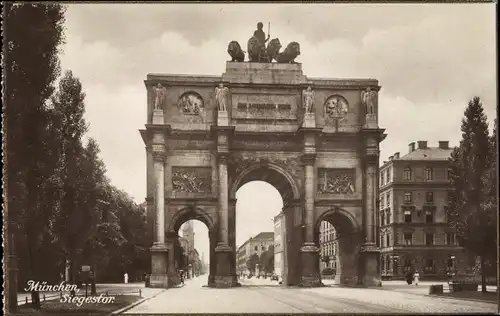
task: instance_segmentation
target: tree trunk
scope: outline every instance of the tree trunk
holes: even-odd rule
[[[480,257],[480,263],[481,279],[482,293],[487,292],[486,281],[485,263],[485,260],[483,255],[481,256]]]
[[[38,280],[37,276],[35,272],[35,261],[34,254],[33,250],[34,244],[31,231],[27,231],[26,236],[28,248],[28,266],[29,270],[28,274],[30,277],[30,279],[36,282]],[[32,289],[31,293],[31,297],[32,307],[37,310],[41,309],[39,295],[38,291]],[[30,230],[30,228],[27,229]]]

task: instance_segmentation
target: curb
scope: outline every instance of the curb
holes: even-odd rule
[[[424,294],[423,296],[437,298],[441,298],[455,300],[463,300],[467,301],[484,303],[491,304],[497,304],[494,302],[492,302],[484,300],[468,298],[458,298],[445,296],[435,295]]]
[[[163,289],[163,290],[152,296],[148,298],[144,298],[140,300],[130,304],[118,310],[111,313],[110,315],[119,315],[146,301],[150,300],[150,299],[154,298],[165,291],[167,290],[165,289]]]
[[[479,302],[484,303],[495,304],[495,302],[491,302],[484,300],[469,298],[460,298],[445,296],[437,295],[412,293],[408,292],[399,291],[395,291],[388,289],[384,289],[383,287],[378,289],[390,292],[392,291],[395,292],[404,293],[413,295],[429,297],[436,298],[442,298],[452,300],[462,300],[474,302]]]

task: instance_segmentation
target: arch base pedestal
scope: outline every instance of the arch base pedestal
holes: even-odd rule
[[[379,287],[382,285],[380,271],[379,267],[380,265],[380,249],[374,244],[364,244],[361,249],[360,254],[362,267],[364,272],[362,277],[361,282],[365,287]]]
[[[299,286],[302,287],[319,287],[323,286],[320,276],[319,271],[319,248],[313,243],[304,243],[300,250],[300,257],[302,268],[300,281]]]

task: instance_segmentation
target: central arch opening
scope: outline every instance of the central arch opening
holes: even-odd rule
[[[359,283],[358,277],[361,269],[359,258],[360,248],[362,241],[359,229],[354,218],[346,211],[339,208],[334,208],[322,214],[317,220],[315,228],[315,242],[320,250],[318,263],[322,280],[325,285],[344,284],[353,285]]]
[[[236,273],[239,283],[243,286],[278,286],[282,283],[285,270],[285,255],[286,239],[283,231],[285,224],[283,220],[284,216],[283,208],[298,195],[298,190],[294,185],[293,179],[280,167],[266,164],[254,166],[242,171],[236,178],[233,184],[231,195],[236,202],[235,209],[235,240]]]

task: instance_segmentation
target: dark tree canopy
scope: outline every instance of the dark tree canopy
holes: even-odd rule
[[[449,199],[448,218],[450,226],[456,229],[458,240],[469,252],[480,257],[483,282],[483,290],[486,290],[485,284],[484,261],[496,256],[496,228],[498,217],[498,203],[492,193],[496,188],[496,183],[493,179],[492,173],[497,171],[497,152],[492,149],[497,146],[489,134],[487,119],[483,109],[482,103],[479,97],[474,97],[469,103],[465,111],[461,126],[462,138],[458,147],[454,148],[450,160],[450,181],[451,187]]]

